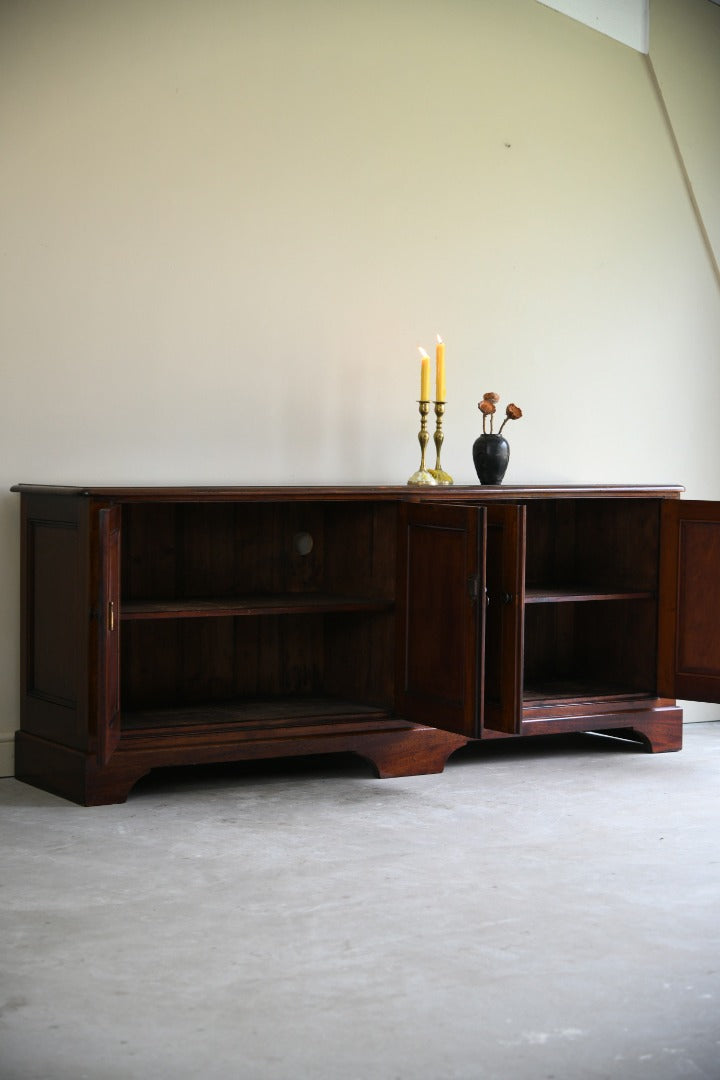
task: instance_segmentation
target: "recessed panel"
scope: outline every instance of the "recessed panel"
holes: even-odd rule
[[[468,584],[466,578],[467,554],[467,531],[413,525],[410,530],[408,554],[408,597],[406,685],[411,692],[456,705],[462,704],[465,691],[465,647],[462,639],[463,627],[458,615],[457,599],[467,595]]]
[[[77,673],[79,659],[77,655],[79,603],[81,588],[79,577],[79,545],[77,529],[73,525],[35,522],[30,525],[30,545],[32,564],[30,579],[32,583],[28,690],[56,703],[74,706],[77,698]]]
[[[720,531],[715,523],[698,521],[683,521],[680,530],[680,575],[678,585],[679,622],[683,629],[678,642],[678,671],[682,673],[715,674],[720,668],[720,637],[717,633],[718,614],[720,610],[720,580],[715,569],[720,563]]]

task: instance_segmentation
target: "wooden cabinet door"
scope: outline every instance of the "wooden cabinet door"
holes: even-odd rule
[[[661,511],[661,532],[659,602],[658,685],[661,696],[720,703],[720,502],[673,501],[663,503]]]
[[[399,509],[398,590],[397,712],[408,720],[472,737],[479,735],[482,721],[480,714],[483,653],[485,508],[463,505],[402,504]]]
[[[526,527],[526,511],[523,505],[504,504],[487,508],[486,562],[487,602],[485,636],[484,727],[509,734],[519,733],[522,713]]]
[[[21,669],[22,675],[21,726],[23,732],[86,753],[89,740],[88,666],[91,611],[96,601],[90,594],[86,511],[88,500],[22,493],[22,545]]]
[[[100,559],[99,574],[98,631],[97,755],[100,765],[106,765],[119,743],[121,728],[120,699],[120,648],[119,644],[120,592],[120,527],[121,511],[118,506],[98,511],[98,524]]]

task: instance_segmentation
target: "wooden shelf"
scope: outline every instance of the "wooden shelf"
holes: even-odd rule
[[[527,588],[525,594],[525,604],[591,602],[654,599],[655,593],[649,590],[599,590],[595,588],[577,587],[565,587]]]
[[[581,679],[549,679],[545,681],[526,685],[523,695],[524,702],[528,704],[547,702],[569,701],[586,702],[619,700],[649,697],[649,691],[641,692],[621,685]]]
[[[121,606],[121,620],[153,620],[164,619],[307,614],[356,612],[363,613],[389,611],[393,609],[393,601],[384,597],[364,598],[311,593],[267,596],[246,596],[215,598],[188,598],[176,600],[151,600],[123,602]]]
[[[341,724],[357,726],[385,727],[391,723],[387,709],[348,701],[313,697],[284,697],[265,699],[242,699],[166,708],[122,712],[123,732],[146,732],[169,728],[198,729],[204,732],[230,726],[240,726],[248,730],[268,732],[293,728],[315,728]],[[403,721],[394,719],[391,726],[398,727],[410,726]]]

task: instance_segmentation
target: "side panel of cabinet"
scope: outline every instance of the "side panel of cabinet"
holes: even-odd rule
[[[399,509],[400,517],[398,544],[398,633],[397,712],[407,720],[472,737],[479,735],[481,727],[479,688],[482,680],[482,639],[484,616],[484,508],[450,505],[403,504]]]
[[[80,498],[42,496],[23,497],[21,550],[22,554],[21,653],[22,700],[21,711],[21,729],[28,734],[83,751],[88,745],[88,631],[90,616],[88,532],[87,500]]]
[[[484,728],[508,734],[520,733],[522,701],[524,605],[525,599],[524,586],[526,511],[524,506],[508,504],[487,507],[487,603],[485,645]]]
[[[121,511],[119,507],[98,510],[99,592],[97,610],[97,632],[98,664],[96,720],[98,761],[102,765],[107,764],[119,742],[121,731],[120,714],[120,649],[119,645],[120,595],[120,555]]]
[[[662,506],[661,532],[658,678],[660,695],[668,697],[720,703],[720,502],[669,501]]]

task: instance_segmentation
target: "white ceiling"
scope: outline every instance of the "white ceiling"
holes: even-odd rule
[[[543,4],[574,19],[643,53],[647,53],[649,46],[649,0],[538,0]],[[720,0],[713,0],[719,4]]]

